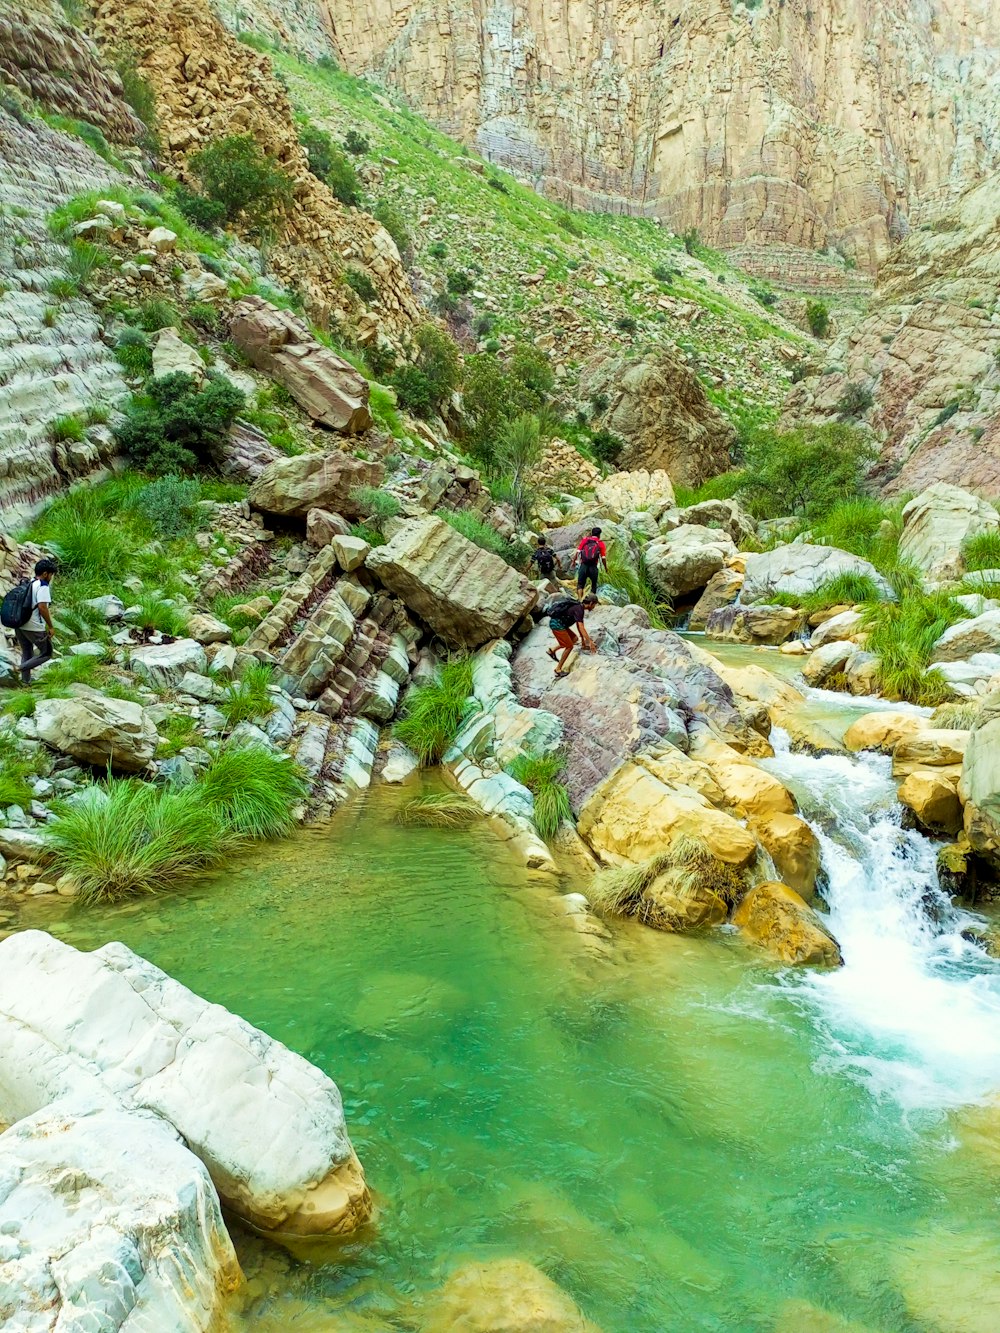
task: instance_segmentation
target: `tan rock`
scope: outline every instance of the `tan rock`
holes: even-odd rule
[[[727,565],[712,575],[689,617],[688,627],[691,632],[703,631],[711,613],[734,602],[738,596],[743,584],[743,574]]]
[[[994,867],[1000,867],[1000,718],[992,717],[979,725],[970,735],[963,761],[959,793],[964,804],[964,825],[966,834],[974,851],[989,860]]]
[[[812,899],[821,862],[820,847],[816,835],[807,823],[796,815],[783,812],[775,812],[752,817],[751,827],[761,844],[771,857],[782,881],[808,901]]]
[[[229,642],[232,637],[232,631],[229,625],[220,620],[216,617],[205,613],[199,613],[189,617],[187,631],[191,638],[204,645]]]
[[[678,883],[678,877],[668,872],[654,880],[644,893],[646,909],[642,916],[643,923],[654,928],[678,934],[724,923],[728,916],[728,907],[725,901],[706,886],[699,884]]]
[[[803,665],[802,674],[807,683],[815,687],[822,688],[830,682],[831,677],[844,672],[847,663],[857,650],[855,644],[848,640],[832,640],[813,650]]]
[[[906,505],[903,511],[903,529],[899,544],[900,557],[914,564],[931,578],[937,580],[959,577],[963,571],[962,547],[965,541],[976,533],[1000,528],[1000,515],[993,505],[973,494],[948,483],[939,481],[930,486]]]
[[[330,544],[335,553],[338,565],[346,572],[351,572],[364,564],[367,557],[372,548],[368,542],[363,539],[349,535],[334,535],[331,540]]]
[[[674,492],[669,474],[662,469],[651,472],[643,469],[613,473],[595,485],[595,500],[618,521],[631,512],[662,508],[674,504]]]
[[[734,912],[732,920],[750,940],[784,963],[840,966],[843,962],[837,943],[822,926],[817,916],[801,897],[785,884],[775,881],[756,886],[747,893]]]
[[[850,725],[844,736],[844,744],[850,752],[869,750],[891,755],[899,743],[929,728],[928,719],[914,712],[891,711],[874,711],[863,715]]]
[[[822,726],[803,715],[804,695],[787,681],[764,668],[753,666],[741,668],[731,667],[720,662],[715,666],[718,673],[741,702],[762,704],[767,710],[774,724],[788,732],[794,747],[810,753],[843,753],[844,746]]]
[[[805,614],[790,607],[762,605],[728,605],[711,612],[706,619],[705,632],[708,638],[747,644],[780,644],[801,631],[805,623]]]
[[[420,1324],[422,1333],[599,1333],[567,1295],[541,1271],[526,1261],[514,1258],[467,1264],[455,1272],[430,1302]]]
[[[977,616],[958,622],[943,633],[934,646],[932,661],[936,663],[958,662],[980,653],[997,654],[1000,650],[1000,610],[988,610]]]
[[[810,635],[812,647],[816,648],[837,640],[857,640],[857,634],[861,629],[864,618],[861,613],[849,608],[824,619]]]
[[[779,650],[782,655],[787,656],[808,656],[810,649],[806,642],[802,640],[792,640],[781,644]]]
[[[306,530],[307,540],[312,546],[319,547],[329,544],[334,536],[346,536],[350,534],[350,525],[341,515],[317,508],[309,509],[306,519]]]
[[[899,801],[912,811],[921,825],[931,831],[954,835],[962,828],[962,808],[953,782],[946,781],[934,770],[917,769],[908,774],[898,789]]]
[[[685,525],[675,529],[666,536],[649,543],[644,550],[644,561],[649,577],[666,597],[675,598],[702,589],[723,566],[736,549],[728,535],[717,530],[697,525]]]
[[[234,306],[230,321],[230,331],[233,342],[252,364],[282,385],[315,422],[348,435],[363,433],[373,422],[368,406],[369,392],[368,382],[350,363],[339,357],[312,335],[305,322],[287,311],[280,310],[258,296],[247,296]]]
[[[383,478],[381,465],[359,459],[338,449],[323,453],[311,453],[281,458],[267,466],[250,489],[248,498],[252,508],[280,516],[303,519],[314,509],[333,509],[357,517],[359,510],[352,494],[356,487],[364,485],[378,486]]]
[[[95,695],[91,697],[40,699],[35,708],[34,721],[38,737],[53,748],[82,762],[105,770],[109,767],[123,772],[140,772],[147,768],[153,757],[159,739],[155,727],[143,708],[133,702]]]
[[[177,373],[189,374],[199,385],[204,381],[206,368],[204,363],[195,349],[184,342],[173,327],[167,326],[159,331],[153,343],[152,356],[154,377],[158,378]]]
[[[944,766],[961,765],[971,733],[967,731],[941,730],[928,727],[901,739],[893,751],[893,776],[904,776],[921,767],[939,768]]]
[[[726,746],[710,743],[697,751],[697,757],[705,761],[723,792],[727,804],[740,812],[743,817],[761,816],[777,813],[793,814],[796,808],[794,799],[778,778],[751,762],[742,759]]]

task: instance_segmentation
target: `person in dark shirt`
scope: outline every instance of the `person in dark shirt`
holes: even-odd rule
[[[552,605],[548,610],[550,627],[562,653],[561,657],[557,648],[548,648],[547,653],[556,663],[555,676],[560,679],[568,674],[565,666],[577,642],[574,630],[578,630],[582,646],[591,653],[596,652],[596,646],[589,634],[584,623],[585,614],[599,603],[596,595],[590,593],[580,601],[574,598],[564,598]]]
[[[537,540],[537,548],[531,555],[529,564],[536,567],[541,578],[552,580],[557,569],[561,572],[560,562],[553,548],[549,546],[545,537],[540,535]]]

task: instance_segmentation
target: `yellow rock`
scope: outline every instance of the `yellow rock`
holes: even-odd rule
[[[643,764],[630,759],[618,767],[593,790],[580,812],[577,829],[603,863],[611,865],[637,864],[668,848],[677,837],[686,836],[700,841],[711,854],[726,863],[743,867],[757,855],[757,840],[736,819],[714,808],[694,787],[669,785]]]
[[[846,1319],[839,1315],[820,1308],[805,1300],[789,1300],[780,1309],[774,1328],[773,1333],[875,1333],[870,1327]]]
[[[776,812],[753,818],[752,828],[761,844],[770,855],[783,882],[808,901],[814,895],[816,879],[820,866],[820,849],[817,837],[808,824],[796,815],[780,812]]]
[[[532,1264],[520,1259],[503,1259],[488,1262],[467,1264],[454,1273],[433,1300],[425,1318],[420,1325],[421,1333],[598,1333],[595,1326],[586,1319],[569,1296]]]
[[[909,774],[898,788],[898,796],[901,803],[911,809],[921,824],[929,829],[955,835],[962,826],[962,810],[955,788],[954,782],[942,777],[933,769],[917,769]]]
[[[774,724],[788,732],[795,746],[815,753],[841,753],[844,747],[827,729],[803,715],[805,700],[803,693],[774,673],[757,666],[734,668],[719,662],[714,668],[729,686],[740,702],[764,704]]]
[[[927,719],[914,713],[898,711],[878,711],[865,714],[850,726],[844,736],[844,744],[850,752],[870,750],[891,755],[901,741],[929,728]]]
[[[996,1333],[1000,1326],[1000,1248],[994,1230],[964,1229],[944,1223],[893,1243],[888,1266],[890,1274],[901,1291],[908,1311],[921,1327],[940,1333]]]
[[[839,946],[821,925],[816,915],[800,895],[783,883],[772,881],[751,889],[743,899],[734,913],[732,920],[752,942],[765,949],[776,958],[785,963],[838,966],[842,964]]]
[[[746,816],[764,815],[774,813],[794,813],[796,807],[794,799],[778,778],[735,754],[728,746],[717,743],[710,743],[697,751],[697,757],[707,763],[724,795],[726,803]]]
[[[637,756],[636,761],[666,785],[692,788],[711,804],[717,806],[724,806],[726,802],[725,794],[708,764],[685,754],[670,744],[657,751]]]
[[[644,923],[654,928],[678,933],[721,924],[728,918],[728,905],[709,888],[700,885],[679,887],[677,877],[668,872],[653,881],[644,894],[650,910],[643,918]]]
[[[927,728],[902,739],[893,750],[893,776],[903,776],[921,767],[938,767],[961,765],[971,732],[963,731]]]

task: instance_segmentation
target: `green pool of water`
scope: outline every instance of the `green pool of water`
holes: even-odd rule
[[[806,1301],[849,1318],[861,1329],[916,1333],[981,1326],[932,1321],[913,1293],[937,1264],[951,1275],[973,1256],[978,1274],[998,1257],[990,1227],[995,1191],[973,1162],[948,1147],[947,1126],[931,1117],[916,1124],[822,1064],[828,1052],[812,1021],[732,935],[699,941],[623,927],[608,958],[593,957],[552,906],[552,887],[529,881],[484,827],[450,833],[401,827],[392,821],[399,794],[382,790],[340,814],[327,830],[307,833],[172,896],[86,913],[60,902],[35,901],[24,924],[46,928],[84,949],[119,938],[192,988],[242,1015],[328,1071],[343,1092],[351,1134],[380,1204],[376,1227],[335,1254],[300,1263],[238,1236],[251,1281],[244,1318],[254,1330],[339,1329],[347,1315],[362,1315],[364,1328],[402,1328],[410,1306],[466,1257],[524,1256],[561,1284],[605,1333],[663,1330],[826,1331],[789,1302]]]

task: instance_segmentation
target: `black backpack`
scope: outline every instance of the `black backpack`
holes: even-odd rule
[[[14,629],[22,627],[31,617],[34,607],[32,596],[33,579],[26,579],[17,584],[4,595],[0,608],[0,623],[7,628]]]
[[[552,621],[557,623],[557,627],[567,628],[571,622],[568,616],[569,611],[578,605],[578,599],[567,597],[556,600],[546,606],[544,614]]]
[[[593,536],[589,536],[582,544],[580,550],[581,560],[585,563],[596,563],[600,555],[600,544],[599,539]]]
[[[555,565],[555,556],[554,552],[551,548],[546,547],[538,549],[535,555],[535,561],[540,572],[547,576],[553,572]]]

